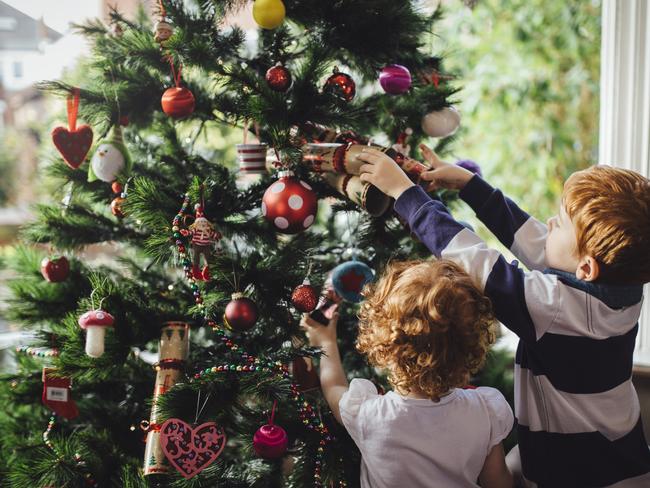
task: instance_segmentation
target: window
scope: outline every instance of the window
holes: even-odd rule
[[[14,78],[22,78],[23,74],[23,67],[22,62],[16,60],[13,64],[13,74]]]

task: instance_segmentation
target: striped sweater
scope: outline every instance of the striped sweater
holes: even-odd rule
[[[650,453],[643,432],[638,398],[631,381],[633,352],[642,299],[642,287],[599,285],[578,280],[572,274],[546,269],[544,249],[547,231],[546,226],[525,213],[499,191],[475,175],[460,194],[493,233],[530,271],[521,270],[516,261],[510,263],[497,251],[488,247],[478,236],[455,221],[443,204],[431,199],[418,185],[406,190],[396,202],[395,209],[409,224],[412,231],[436,256],[452,260],[463,266],[482,287],[491,300],[498,320],[520,337],[515,367],[515,410],[522,470],[528,486],[543,488],[615,487],[620,488],[650,486]]]

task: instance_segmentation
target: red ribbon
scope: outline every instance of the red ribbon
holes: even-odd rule
[[[175,84],[176,88],[180,87],[181,73],[182,69],[182,65],[180,65],[179,64],[177,72],[175,69],[172,56],[169,56],[168,58],[171,68],[172,74]]]
[[[67,111],[69,128],[70,132],[74,132],[76,129],[76,124],[78,111],[80,90],[75,86],[70,93],[67,98]]]
[[[166,17],[166,11],[164,6],[162,0],[159,0],[159,4],[161,17]]]
[[[274,419],[275,411],[277,404],[277,400],[274,400],[272,411],[269,417],[269,425],[273,425],[274,423]]]

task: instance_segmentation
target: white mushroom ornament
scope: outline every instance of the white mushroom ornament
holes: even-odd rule
[[[95,358],[101,357],[104,353],[106,328],[114,326],[114,317],[109,313],[102,309],[88,311],[78,318],[78,323],[81,328],[86,330],[86,336],[85,351],[88,356]]]

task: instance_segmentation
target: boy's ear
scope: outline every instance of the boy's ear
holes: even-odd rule
[[[590,256],[586,256],[581,258],[578,264],[578,267],[576,271],[576,277],[581,280],[590,282],[595,281],[598,277],[600,272],[600,268],[599,264],[596,259]]]

